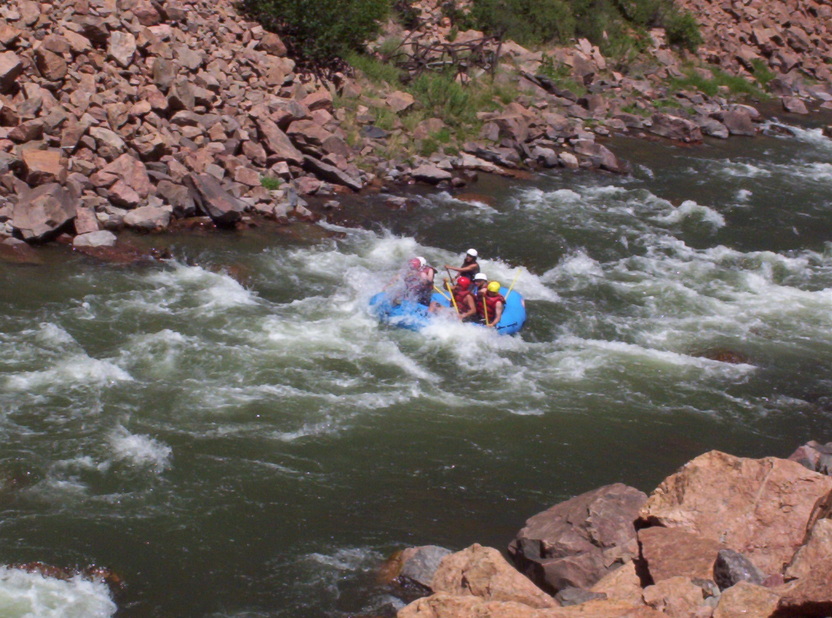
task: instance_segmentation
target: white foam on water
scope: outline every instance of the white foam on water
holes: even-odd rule
[[[701,205],[692,200],[685,200],[678,208],[674,208],[671,212],[663,216],[653,217],[657,221],[663,223],[677,224],[692,220],[705,223],[714,229],[718,229],[724,227],[726,223],[724,218],[721,214],[709,207]]]
[[[664,375],[666,379],[685,379],[716,378],[734,381],[744,378],[758,369],[752,365],[744,364],[730,364],[699,357],[651,348],[619,341],[590,340],[566,335],[559,342],[564,349],[553,354],[553,361],[562,362],[561,356],[565,354],[572,356],[576,354],[578,358],[570,358],[569,362],[577,362],[583,365],[583,370],[573,376],[578,379],[593,379],[593,374],[607,371],[611,368],[618,370],[626,366],[630,372],[639,366],[646,375]]]
[[[35,331],[29,331],[25,334],[34,334],[34,339],[38,344],[49,348],[58,349],[63,349],[69,347],[76,348],[78,345],[75,339],[62,327],[52,322],[45,322],[40,324],[39,330]]]
[[[143,302],[146,308],[156,305],[159,310],[180,312],[185,311],[193,311],[200,314],[212,314],[235,307],[257,305],[259,300],[254,292],[246,288],[229,275],[221,272],[212,272],[201,267],[173,263],[167,268],[154,271],[146,276],[146,282],[155,285],[155,290],[137,302]],[[199,304],[195,308],[194,301]]]
[[[734,179],[743,178],[750,179],[770,177],[772,174],[772,170],[762,166],[746,162],[727,160],[714,161],[710,163],[710,172],[716,175]],[[691,170],[693,176],[697,171]]]
[[[768,121],[764,124],[764,128],[777,127],[782,127],[788,130],[791,135],[782,135],[777,133],[773,133],[774,138],[788,140],[795,139],[800,142],[807,144],[818,150],[823,150],[832,152],[832,140],[825,136],[822,128],[806,128],[777,121]]]
[[[7,618],[107,618],[114,615],[118,608],[112,599],[106,584],[95,582],[76,576],[68,580],[63,580],[32,573],[19,569],[0,567],[0,616]]]
[[[193,337],[188,337],[176,331],[169,329],[163,329],[154,333],[143,333],[130,337],[123,346],[119,362],[123,366],[133,369],[139,365],[143,365],[149,368],[152,375],[161,378],[171,375],[177,369],[181,357],[184,352],[200,345],[200,341]]]
[[[744,204],[748,202],[753,195],[753,192],[747,189],[739,189],[736,193],[736,199],[739,203]]]
[[[157,474],[161,474],[171,466],[172,450],[169,446],[149,436],[131,433],[123,427],[119,426],[108,437],[109,445],[115,460],[124,462],[143,468],[148,468]]]
[[[49,369],[39,371],[25,372],[9,375],[5,381],[5,387],[10,390],[19,391],[28,391],[46,388],[50,390],[63,389],[68,385],[73,386],[109,386],[119,382],[132,381],[133,379],[127,372],[110,361],[97,359],[84,355],[74,355],[59,361]]]
[[[578,250],[565,255],[556,266],[543,274],[540,278],[541,284],[556,287],[560,289],[568,289],[575,290],[584,287],[587,281],[599,280],[606,276],[602,264],[590,257],[582,250]]]

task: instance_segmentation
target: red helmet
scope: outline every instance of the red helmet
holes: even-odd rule
[[[461,276],[456,280],[456,284],[464,288],[470,287],[471,283],[471,281],[468,277],[462,276]]]
[[[409,261],[409,265],[411,269],[416,270],[420,269],[422,266],[421,260],[417,257],[418,258],[413,258]]]

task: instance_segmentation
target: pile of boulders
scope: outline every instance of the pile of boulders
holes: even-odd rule
[[[391,581],[426,594],[398,612],[399,618],[483,616],[557,618],[572,616],[671,616],[704,618],[830,616],[832,605],[832,478],[811,468],[825,469],[832,447],[809,443],[787,460],[775,458],[749,459],[712,451],[694,459],[661,483],[651,496],[621,484],[610,485],[576,497],[530,518],[507,549],[514,567],[496,550],[475,545],[454,554],[436,547],[412,548],[397,556]]]
[[[704,43],[698,51],[699,56],[707,62],[721,67],[731,74],[754,74],[760,64],[776,73],[775,93],[784,96],[784,105],[797,112],[806,111],[800,98],[813,98],[821,101],[824,109],[832,109],[832,95],[829,90],[832,73],[827,60],[832,49],[832,6],[821,0],[802,0],[798,2],[751,0],[740,2],[721,0],[679,0],[680,6],[692,12],[698,20]],[[809,76],[814,83],[807,85],[800,75]]]
[[[623,174],[629,167],[602,143],[602,137],[618,132],[695,143],[705,136],[756,135],[762,118],[755,108],[695,92],[670,93],[666,79],[681,74],[681,57],[667,46],[662,30],[651,31],[647,64],[625,76],[586,39],[562,48],[532,52],[510,41],[495,42],[492,51],[499,60],[492,78],[520,94],[496,111],[479,113],[482,129],[473,139],[427,156],[396,152],[395,144],[419,145],[447,130],[441,118],[426,118],[414,128],[401,120],[420,105],[410,93],[369,86],[360,76],[333,75],[325,81],[299,72],[279,37],[238,14],[233,0],[7,0],[0,5],[0,235],[37,243],[67,233],[77,247],[113,244],[117,229],[161,230],[184,218],[201,217],[219,226],[234,226],[254,214],[280,222],[317,219],[303,196],[333,196],[394,183],[420,182],[460,188],[481,172],[512,175],[534,167],[595,168]],[[703,25],[705,56],[720,57],[723,69],[747,73],[759,57],[778,74],[774,84],[790,111],[805,112],[804,99],[828,107],[832,98],[824,54],[829,48],[828,7],[813,0],[790,9],[785,2],[720,3],[688,0]],[[463,42],[483,39],[480,31],[457,32],[436,0],[414,1],[423,25],[412,33],[390,22],[382,38]],[[545,67],[565,68],[576,88],[552,79]],[[678,111],[657,114],[654,101],[671,97]],[[463,76],[468,81],[484,77],[479,68]],[[805,86],[801,74],[825,81]],[[380,117],[393,118],[392,126],[378,127]],[[776,31],[772,24],[789,17],[784,29]]]
[[[279,37],[240,17],[229,0],[61,0],[45,3],[28,0],[9,0],[0,6],[0,234],[17,236],[28,241],[45,240],[63,231],[76,235],[77,244],[113,237],[99,232],[127,227],[143,230],[163,229],[175,218],[203,215],[220,225],[234,225],[247,210],[278,219],[293,215],[311,217],[299,200],[288,201],[285,189],[296,183],[310,191],[360,190],[371,178],[353,165],[353,153],[333,116],[332,92],[317,81],[300,79]]]

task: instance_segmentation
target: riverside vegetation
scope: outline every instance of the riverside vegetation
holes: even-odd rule
[[[0,6],[0,232],[3,255],[24,250],[24,245],[58,239],[90,253],[115,244],[118,230],[156,231],[184,225],[235,227],[270,219],[281,224],[314,220],[340,206],[339,194],[386,189],[393,194],[400,183],[423,182],[451,188],[471,183],[479,172],[514,175],[538,168],[592,168],[625,174],[629,168],[603,142],[612,133],[698,143],[705,137],[754,136],[763,117],[754,105],[766,98],[779,99],[787,113],[801,114],[832,105],[828,65],[830,8],[822,3],[751,2],[740,4],[704,0],[612,2],[514,0],[461,2],[360,0],[316,3],[313,11],[299,1],[113,0],[9,1]]]

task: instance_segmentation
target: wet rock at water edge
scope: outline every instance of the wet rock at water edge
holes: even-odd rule
[[[517,568],[543,589],[554,594],[567,587],[589,588],[605,575],[628,561],[637,554],[636,532],[633,523],[648,498],[645,493],[617,482],[586,493],[559,504],[530,518],[509,546],[508,551]]]
[[[57,183],[48,183],[32,189],[26,189],[19,195],[13,211],[12,220],[12,225],[16,232],[25,240],[31,242],[44,240],[56,234],[76,217],[77,199],[72,193]]]

